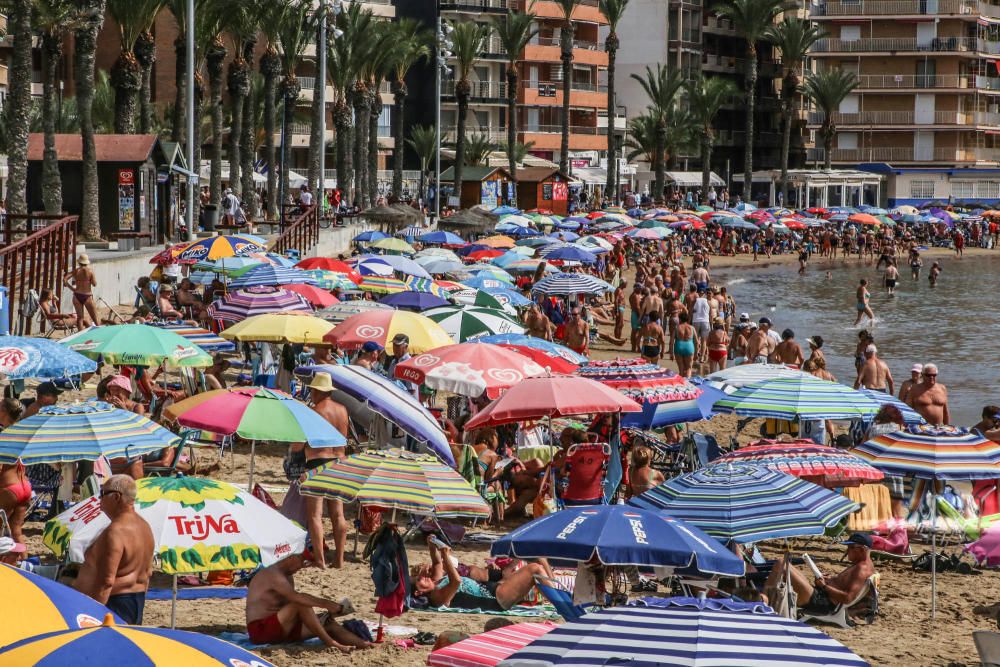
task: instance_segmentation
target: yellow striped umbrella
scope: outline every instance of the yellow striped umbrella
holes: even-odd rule
[[[238,341],[256,341],[313,344],[323,343],[323,336],[333,328],[333,324],[323,319],[304,313],[291,311],[262,314],[250,317],[222,331],[220,335],[227,340]]]
[[[374,275],[365,275],[360,283],[357,283],[356,290],[387,294],[408,291],[409,289],[406,283],[401,280],[393,278]]]
[[[426,515],[433,514],[440,517],[486,518],[490,515],[490,508],[476,490],[454,470],[432,456],[414,454],[397,449],[352,454],[346,461],[327,464],[310,472],[300,488],[301,494],[337,499],[347,502],[357,501],[363,506],[389,510],[401,510]]]

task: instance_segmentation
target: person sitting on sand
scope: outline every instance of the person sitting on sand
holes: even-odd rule
[[[662,473],[651,466],[651,452],[649,448],[642,446],[636,446],[631,452],[631,465],[629,469],[629,490],[632,497],[637,496],[663,483],[664,477]]]
[[[843,544],[847,545],[847,558],[851,565],[839,574],[829,579],[822,577],[810,583],[807,577],[787,561],[787,556],[780,556],[775,563],[765,585],[764,592],[776,590],[778,584],[785,578],[786,568],[790,575],[791,585],[797,595],[799,610],[814,615],[825,615],[833,612],[838,605],[846,604],[855,600],[867,581],[874,573],[874,567],[870,555],[873,543],[870,535],[863,533],[853,533]],[[769,595],[770,599],[775,599],[773,595]]]
[[[320,638],[326,646],[348,653],[355,648],[368,648],[373,645],[345,629],[333,617],[344,612],[342,604],[324,598],[296,591],[293,576],[313,559],[310,551],[305,552],[288,556],[274,564],[258,571],[251,580],[247,590],[246,611],[246,623],[250,641],[256,644],[265,644],[299,642],[314,637]],[[319,616],[314,610],[315,606],[327,610]]]
[[[77,318],[76,313],[61,313],[59,300],[50,289],[44,289],[40,291],[39,300],[39,307],[46,320],[55,327],[75,327]]]

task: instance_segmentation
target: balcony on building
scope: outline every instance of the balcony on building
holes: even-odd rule
[[[853,164],[877,162],[896,163],[950,164],[962,164],[995,163],[1000,162],[1000,148],[977,147],[967,148],[935,148],[920,155],[912,146],[879,146],[860,148],[834,148],[831,153],[831,160],[835,165],[839,163],[849,163]],[[807,163],[822,163],[825,158],[825,150],[821,148],[809,148],[807,152]]]
[[[440,12],[445,13],[493,14],[505,14],[512,8],[514,3],[509,0],[442,0],[440,4]]]
[[[981,14],[989,16],[993,15],[1000,16],[1000,6],[968,0],[828,0],[812,6],[811,17],[816,20],[854,16],[870,17],[883,16],[896,18],[930,16],[950,16],[974,18]]]
[[[1000,113],[984,110],[962,111],[931,110],[923,111],[881,110],[883,111],[866,111],[851,113],[833,113],[833,122],[840,128],[856,127],[886,129],[902,129],[912,125],[915,129],[931,128],[935,126],[986,127],[995,127],[1000,125]],[[821,112],[809,113],[808,124],[813,127],[818,127],[825,121],[825,115]]]
[[[934,53],[957,54],[975,57],[977,53],[992,54],[1000,54],[1000,42],[990,41],[973,37],[953,35],[943,35],[926,39],[915,37],[860,37],[856,39],[826,38],[819,40],[813,47],[812,56],[847,53],[860,54],[908,53],[921,54]]]
[[[540,19],[563,20],[563,13],[558,3],[551,0],[512,0],[514,11],[529,12],[534,14]],[[579,21],[597,25],[607,25],[607,20],[600,11],[598,0],[582,0],[573,10],[570,18],[574,21]]]
[[[507,104],[507,81],[488,81],[470,81],[471,91],[470,100],[475,103],[482,104]],[[443,98],[455,98],[456,81],[452,80],[443,80],[441,84],[441,94]]]

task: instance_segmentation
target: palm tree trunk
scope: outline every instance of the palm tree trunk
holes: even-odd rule
[[[99,199],[96,151],[92,111],[94,95],[95,57],[98,33],[103,23],[105,10],[105,0],[84,0],[81,14],[86,17],[84,23],[75,31],[74,62],[76,96],[81,135],[82,153],[82,201],[80,217],[80,229],[85,239],[95,240],[100,238]],[[10,173],[10,179],[14,182],[14,175]]]
[[[746,136],[744,150],[744,169],[743,200],[749,203],[752,199],[753,142],[755,120],[754,119],[756,95],[757,71],[757,52],[754,45],[750,44],[748,49],[747,70],[746,112],[745,129]]]
[[[711,150],[712,152],[711,138],[709,133],[710,129],[708,128],[702,133],[701,148],[702,172],[702,191],[706,199],[710,185],[711,163]]]
[[[260,213],[259,204],[253,177],[255,173],[254,168],[256,160],[256,140],[258,128],[256,124],[256,117],[253,111],[254,102],[250,93],[249,79],[250,72],[248,64],[247,74],[248,80],[247,95],[243,97],[242,112],[242,134],[239,147],[240,157],[241,195],[249,217],[254,220]]]
[[[461,206],[462,178],[462,170],[464,163],[465,133],[471,86],[468,80],[462,79],[456,82],[457,117],[453,189],[453,196],[459,199],[459,206]]]
[[[143,31],[138,37],[134,46],[134,53],[140,67],[139,114],[139,134],[149,134],[153,132],[153,118],[154,110],[151,101],[151,72],[156,60],[156,52],[154,36],[148,31]]]
[[[352,163],[351,155],[352,137],[351,108],[342,96],[335,106],[334,117],[334,122],[336,129],[336,164],[337,186],[341,191],[342,203],[346,204],[351,201]]]
[[[8,174],[7,206],[10,213],[27,214],[26,187],[28,161],[27,156],[30,117],[32,106],[31,90],[32,74],[32,37],[31,20],[32,2],[28,0],[16,0],[11,3],[9,18],[9,30],[13,37],[13,54],[11,63],[9,95],[6,109],[8,129]]]
[[[834,138],[836,133],[836,129],[832,124],[823,127],[822,132],[824,147],[824,169],[828,171],[832,169],[832,154]],[[827,114],[828,118],[831,114]]]
[[[368,132],[367,113],[368,99],[365,84],[359,81],[355,85],[353,101],[355,128],[354,136],[353,155],[355,169],[354,174],[354,205],[359,208],[367,208],[366,172],[367,162],[365,158],[365,152],[367,145],[367,136]]]
[[[224,63],[227,54],[223,39],[217,38],[208,48],[206,54],[206,66],[209,79],[209,88],[212,131],[212,145],[210,161],[210,191],[209,200],[212,205],[220,206],[222,197],[222,167],[224,122],[222,100],[223,85]],[[232,166],[230,166],[230,178],[232,178]]]
[[[316,187],[316,203],[322,208],[324,189],[324,175],[320,173],[320,165],[322,152],[325,148],[325,137],[321,127],[321,123],[325,113],[325,104],[321,103],[321,95],[325,91],[326,81],[319,76],[319,67],[317,66],[313,92],[313,97],[311,111],[311,127],[308,154],[308,166],[307,177],[310,188]],[[316,37],[316,54],[322,54],[320,34],[323,30],[318,27]]]
[[[615,92],[616,57],[619,41],[616,32],[611,31],[605,41],[606,50],[608,54],[607,85],[607,112],[608,116],[607,137],[607,168],[605,194],[605,198],[609,198],[612,203],[617,203],[617,164],[616,139],[614,123],[616,98]]]
[[[403,191],[402,185],[403,175],[403,160],[405,147],[404,138],[404,111],[407,88],[405,81],[395,81],[394,86],[394,107],[392,120],[394,141],[392,195],[401,199]],[[418,197],[422,196],[418,193]]]
[[[196,173],[200,174],[202,159],[202,146],[203,142],[202,131],[202,120],[203,112],[202,108],[204,93],[203,81],[200,73],[196,70],[195,76],[193,112],[194,116],[194,134],[192,138],[194,165],[189,168]],[[193,200],[194,204],[191,219],[197,225],[200,219],[201,205],[200,193],[196,191]]]
[[[186,124],[185,120],[186,102],[186,37],[182,31],[175,40],[174,44],[175,50],[175,98],[172,116],[172,127],[171,138],[174,142],[186,143]]]
[[[789,70],[783,81],[782,90],[782,131],[780,189],[782,205],[788,201],[788,171],[790,152],[792,115],[794,109],[795,91],[798,85],[797,78],[793,70]]]
[[[242,199],[243,193],[241,174],[242,161],[241,146],[243,131],[243,110],[245,97],[249,92],[250,85],[248,67],[241,53],[237,53],[234,59],[229,66],[227,76],[227,89],[230,95],[231,115],[229,138],[228,157],[230,174],[229,182],[235,196]]]
[[[518,76],[515,63],[508,63],[506,71],[507,91],[507,147],[508,165],[514,188],[514,202],[508,202],[508,205],[516,205],[517,197],[517,162],[515,154],[515,146],[517,142],[517,121],[516,117],[517,111],[516,105],[517,101],[517,84]]]
[[[267,206],[268,216],[272,221],[280,218],[277,190],[278,186],[275,138],[276,124],[276,98],[277,78],[281,70],[281,60],[270,45],[268,49],[262,56],[260,62],[261,73],[264,77],[264,100],[265,158],[268,170],[267,179]]]
[[[658,127],[656,136],[655,149],[657,158],[655,167],[653,192],[651,194],[654,204],[659,202],[663,199],[663,195],[665,183],[665,141],[666,128],[662,127]],[[671,153],[671,160],[673,156]]]
[[[288,72],[282,82],[282,94],[284,102],[284,125],[286,129],[281,146],[281,160],[282,192],[287,196],[290,191],[290,157],[291,143],[288,139],[291,135],[291,127],[294,120],[294,112],[301,89],[301,85],[293,72]]]
[[[62,205],[61,177],[58,166],[58,156],[55,149],[55,140],[57,116],[57,104],[55,85],[58,74],[58,66],[62,51],[62,35],[45,32],[42,36],[43,79],[42,117],[44,136],[44,142],[42,168],[42,196],[45,212],[49,214],[61,213]]]
[[[379,142],[378,137],[379,119],[381,115],[383,105],[379,91],[379,85],[374,85],[369,92],[369,119],[367,161],[367,177],[369,200],[373,205],[378,199],[378,166]]]
[[[571,20],[567,16],[562,27],[560,37],[563,84],[562,89],[563,93],[561,123],[561,135],[559,169],[564,174],[569,174],[569,144],[570,122],[570,94],[572,78],[572,69],[573,55],[572,51],[575,29]]]

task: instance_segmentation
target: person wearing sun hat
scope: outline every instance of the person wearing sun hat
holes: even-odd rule
[[[10,537],[0,537],[0,563],[18,567],[25,558],[27,551],[26,545],[16,541]]]
[[[822,349],[824,344],[824,340],[822,336],[817,335],[806,339],[810,350],[810,353],[808,359],[816,362],[820,359],[823,359],[825,364],[825,355]]]

